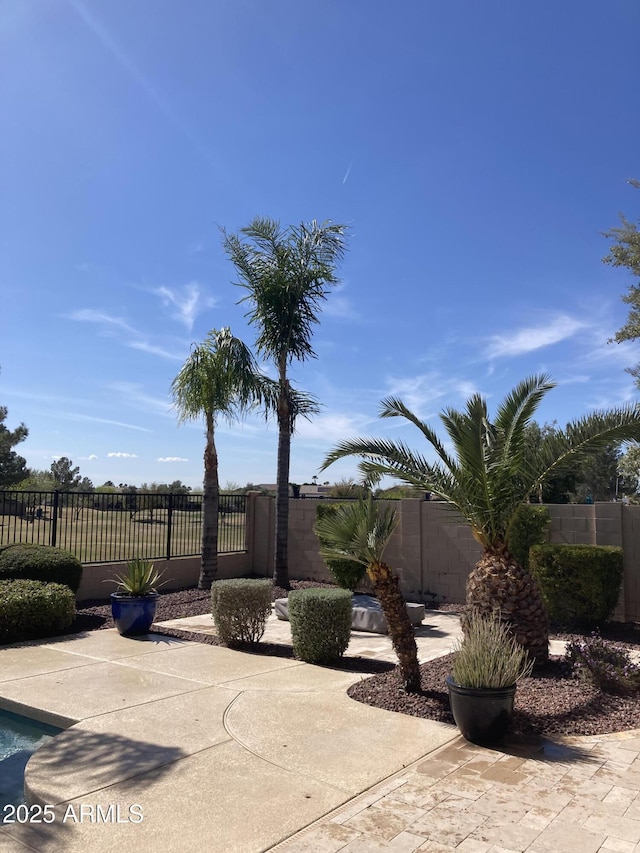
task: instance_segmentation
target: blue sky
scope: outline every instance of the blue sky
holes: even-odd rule
[[[621,298],[632,276],[601,264],[608,245],[601,232],[616,224],[619,210],[637,220],[637,193],[625,181],[640,176],[638,91],[640,7],[635,0],[541,0],[535,3],[479,0],[322,0],[4,0],[0,9],[0,326],[0,403],[9,407],[8,426],[24,421],[31,433],[19,449],[32,467],[47,469],[56,456],[67,455],[95,482],[202,481],[202,426],[178,426],[168,390],[192,343],[225,324],[251,345],[256,333],[246,324],[232,266],[221,248],[219,225],[235,232],[260,214],[288,223],[327,218],[350,226],[349,251],[340,269],[342,286],[329,297],[313,339],[318,358],[292,367],[293,382],[322,400],[322,415],[300,424],[292,448],[291,481],[310,481],[327,450],[340,438],[391,433],[415,444],[413,428],[376,419],[381,398],[395,393],[426,419],[480,390],[493,405],[524,376],[545,370],[559,382],[540,410],[539,420],[565,422],[590,410],[636,400],[637,390],[624,368],[639,361],[638,346],[606,344],[627,317]],[[218,426],[221,482],[275,482],[277,430],[251,417],[241,426]],[[356,473],[355,463],[344,460],[319,477],[333,481]]]

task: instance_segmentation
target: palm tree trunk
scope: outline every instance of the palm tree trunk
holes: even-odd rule
[[[219,490],[217,454],[214,439],[214,419],[212,414],[206,413],[206,443],[204,458],[203,504],[202,513],[202,541],[201,568],[198,585],[199,589],[210,589],[213,581],[217,574],[218,532]]]
[[[367,566],[367,574],[372,582],[376,596],[379,600],[388,624],[389,635],[398,658],[400,671],[404,689],[408,692],[419,692],[421,688],[421,679],[414,630],[409,618],[405,601],[399,586],[399,579],[384,562],[373,562]]]
[[[548,658],[549,631],[547,614],[536,579],[511,556],[503,543],[487,550],[468,577],[466,595],[467,607],[488,615],[499,609],[503,618],[509,625],[516,639],[537,663],[544,663]]]
[[[290,459],[291,427],[289,392],[289,385],[286,375],[286,360],[280,362],[279,369],[280,376],[279,381],[280,387],[278,405],[278,440],[275,543],[274,585],[288,590],[290,586],[288,568],[288,531],[289,509],[289,481]]]

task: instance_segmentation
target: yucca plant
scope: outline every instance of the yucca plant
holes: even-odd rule
[[[399,586],[399,579],[383,560],[383,553],[397,523],[395,510],[391,507],[376,506],[371,496],[354,503],[338,505],[335,513],[318,517],[314,528],[320,542],[320,552],[325,560],[344,559],[354,560],[364,565],[388,623],[389,635],[398,658],[403,686],[407,692],[417,692],[420,688],[420,673],[414,631],[407,612],[405,601]]]
[[[117,589],[122,594],[133,597],[140,597],[156,593],[158,587],[163,585],[166,581],[159,583],[163,573],[155,569],[154,563],[150,560],[137,557],[127,562],[127,574],[116,575]]]
[[[517,640],[540,662],[548,657],[548,619],[537,582],[508,551],[507,539],[508,531],[520,506],[552,472],[562,472],[590,454],[611,444],[640,439],[640,403],[585,416],[544,439],[535,455],[527,451],[526,429],[546,393],[556,386],[546,374],[523,379],[502,401],[492,422],[484,398],[478,394],[471,396],[462,412],[448,407],[440,416],[453,448],[451,454],[432,428],[407,408],[401,400],[391,397],[382,402],[381,418],[403,417],[418,428],[436,454],[436,462],[410,450],[403,442],[389,439],[358,438],[341,442],[325,457],[322,469],[347,456],[361,456],[360,471],[373,482],[385,474],[431,493],[458,510],[467,521],[484,552],[467,581],[467,605],[489,616],[498,607]]]
[[[464,638],[457,642],[452,670],[453,681],[459,686],[473,688],[506,688],[515,685],[518,681],[531,673],[533,664],[524,648],[515,640],[508,627],[501,619],[499,610],[488,616],[477,612],[467,614]]]

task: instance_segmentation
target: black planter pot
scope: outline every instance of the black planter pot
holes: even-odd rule
[[[446,680],[449,691],[450,706],[456,723],[465,739],[480,745],[486,745],[500,742],[507,732],[512,717],[516,684],[506,688],[473,688],[460,686],[449,676]]]
[[[111,609],[116,628],[121,635],[130,636],[139,636],[147,634],[154,620],[157,606],[158,593],[151,593],[144,596],[135,597],[119,593],[111,593]]]

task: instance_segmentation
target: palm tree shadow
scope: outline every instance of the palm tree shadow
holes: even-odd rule
[[[27,806],[46,805],[54,807],[55,819],[52,823],[34,823],[27,826],[12,826],[11,831],[37,849],[65,849],[64,833],[71,833],[75,820],[65,820],[70,801],[92,791],[92,803],[101,805],[106,812],[110,804],[109,795],[110,786],[153,772],[154,780],[163,775],[176,761],[188,755],[183,749],[135,739],[118,734],[87,731],[74,726],[57,735],[47,744],[36,751],[27,764],[25,772],[24,792]],[[141,779],[136,788],[136,802],[144,808],[144,785]]]

